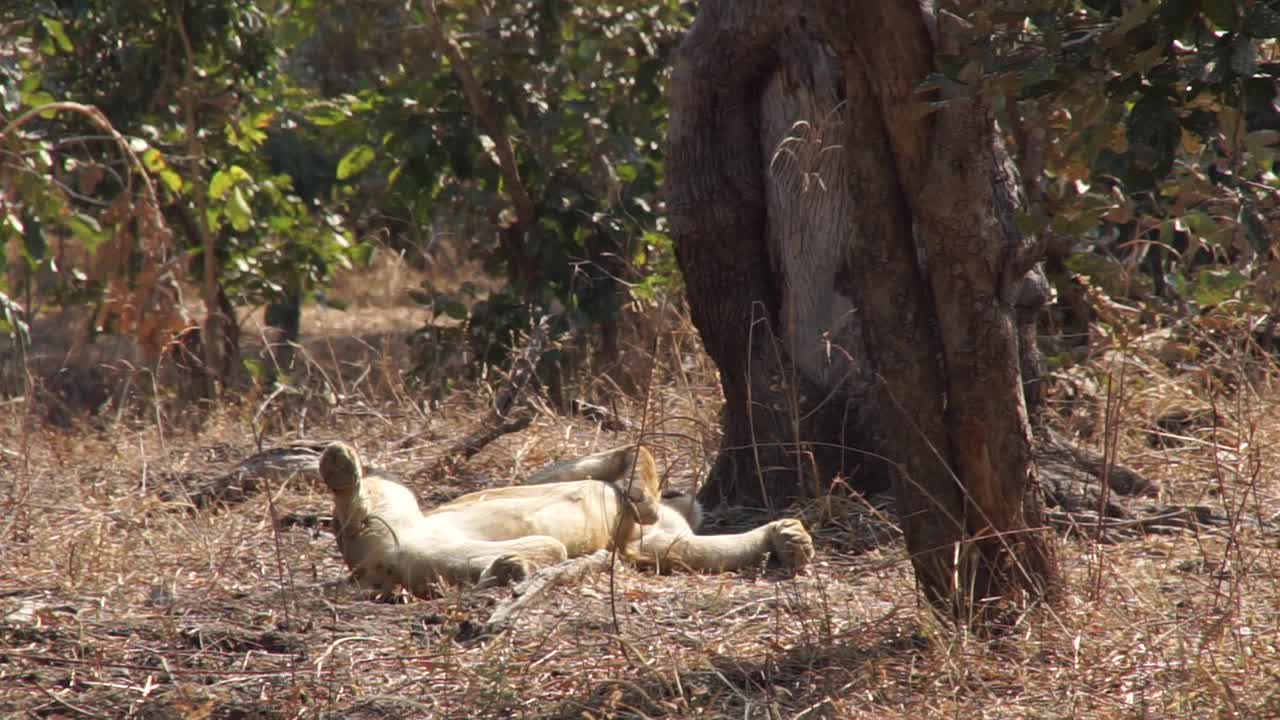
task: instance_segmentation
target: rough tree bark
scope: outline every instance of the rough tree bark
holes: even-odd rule
[[[960,617],[999,606],[986,598],[1043,597],[1053,586],[1051,539],[1044,533],[1023,379],[1036,380],[1034,348],[1018,344],[1042,299],[1038,277],[1024,282],[1036,249],[1013,225],[1020,187],[981,98],[919,95],[939,42],[933,9],[889,0],[853,4],[824,0],[793,0],[780,12],[775,3],[706,1],[676,56],[671,95],[667,204],[694,321],[720,370],[726,400],[722,451],[702,494],[707,501],[766,505],[816,491],[840,474],[863,491],[893,483],[918,579],[931,603]]]
[[[830,119],[843,92],[834,63],[794,13],[778,14],[772,2],[708,3],[701,5],[699,15],[676,54],[671,93],[666,203],[693,318],[709,354],[719,366],[725,398],[723,444],[702,496],[707,502],[762,506],[807,494],[816,479],[858,473],[861,465],[855,450],[871,428],[858,400],[865,390],[859,334],[849,295],[835,290],[850,285],[854,269],[842,244],[847,199],[820,192],[812,161],[828,162],[835,177],[843,176],[844,153],[825,152],[823,119]],[[794,198],[793,189],[807,199],[832,200],[809,212]],[[869,489],[885,486],[885,480],[859,476],[860,485]],[[806,217],[814,223],[814,238],[787,238],[804,232]],[[826,288],[827,296],[810,300],[804,294],[807,288]],[[794,128],[800,132],[786,149],[774,152]],[[793,240],[797,253],[782,254],[781,240]],[[794,43],[782,43],[784,28],[797,35]],[[793,357],[808,358],[808,372],[802,372]],[[787,181],[767,184],[767,172]],[[825,332],[832,346],[815,345]]]

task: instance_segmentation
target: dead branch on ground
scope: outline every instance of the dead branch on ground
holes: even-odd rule
[[[500,604],[483,626],[472,626],[463,629],[461,640],[474,640],[495,636],[510,628],[516,615],[539,599],[551,588],[570,583],[590,574],[603,571],[609,566],[612,554],[611,550],[599,550],[589,555],[573,558],[559,564],[541,569],[515,587],[513,597]]]

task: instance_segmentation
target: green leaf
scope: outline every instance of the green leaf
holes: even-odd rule
[[[349,258],[354,262],[362,266],[366,266],[372,261],[373,247],[366,243],[358,243],[346,249],[345,255],[340,256],[343,258]]]
[[[332,127],[348,119],[351,114],[338,108],[326,107],[314,114],[307,115],[307,118],[310,122],[318,127]]]
[[[267,138],[267,134],[256,125],[259,119],[255,118],[246,118],[239,123],[239,129],[242,137],[251,142],[253,147],[262,144]]]
[[[75,213],[66,219],[66,224],[76,238],[80,240],[89,252],[94,252],[97,248],[108,236],[103,230],[97,219],[89,215],[81,213]]]
[[[227,213],[234,229],[241,232],[248,230],[251,226],[253,217],[251,209],[240,187],[236,186],[232,192],[227,207]]]
[[[64,30],[63,22],[47,17],[42,17],[41,22],[45,29],[51,36],[54,40],[59,50],[63,52],[72,52],[74,47]]]
[[[3,225],[9,230],[17,234],[23,234],[25,230],[24,224],[19,216],[15,213],[11,212],[6,212]]]
[[[253,178],[245,169],[238,165],[232,165],[229,169],[217,171],[211,180],[209,188],[210,199],[222,200],[228,191],[234,186],[253,183]]]
[[[226,193],[234,185],[234,180],[230,172],[220,170],[216,172],[211,180],[209,187],[209,194],[211,199],[218,200],[222,200]]]
[[[37,222],[31,222],[26,225],[24,234],[23,255],[33,266],[46,258],[48,247],[41,224]]]
[[[163,155],[160,151],[154,148],[149,148],[142,154],[141,159],[145,167],[153,173],[157,173],[168,168],[167,164]]]
[[[181,192],[183,185],[182,178],[176,172],[169,168],[165,168],[158,173],[158,177],[170,192],[176,195]]]
[[[374,148],[363,144],[357,146],[348,152],[338,163],[336,174],[338,180],[345,180],[362,171],[371,163],[375,156]]]
[[[54,103],[55,99],[51,94],[42,90],[35,90],[35,91],[23,93],[23,103],[31,108],[35,108]],[[56,116],[56,111],[51,110],[47,110],[39,114],[42,118],[51,119]]]
[[[0,292],[0,318],[4,327],[0,328],[8,331],[16,338],[22,347],[29,347],[30,343],[29,327],[25,320],[25,313],[21,305],[13,301],[6,293]]]
[[[292,231],[297,226],[297,221],[293,218],[287,215],[281,214],[274,214],[268,220],[268,225],[274,232],[281,233],[286,233]]]
[[[242,359],[242,364],[253,380],[259,383],[265,382],[267,375],[265,364],[258,360],[246,357]]]

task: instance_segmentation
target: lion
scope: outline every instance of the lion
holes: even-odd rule
[[[703,512],[695,499],[681,492],[661,492],[654,458],[644,446],[628,445],[555,465],[533,475],[528,484],[472,492],[423,513],[412,491],[384,474],[364,471],[355,449],[341,442],[328,445],[320,460],[320,475],[333,494],[335,531],[342,556],[357,582],[392,597],[401,587],[417,597],[433,597],[441,584],[503,585],[521,582],[537,569],[602,550],[616,551],[620,557],[641,567],[716,572],[735,570],[759,564],[772,554],[794,573],[803,570],[814,557],[813,542],[800,520],[780,519],[741,534],[697,535]]]

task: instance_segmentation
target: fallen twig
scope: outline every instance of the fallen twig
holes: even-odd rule
[[[518,613],[538,599],[548,590],[557,585],[569,583],[591,573],[602,571],[609,566],[612,550],[599,550],[589,555],[573,558],[553,566],[541,569],[513,589],[513,597],[500,604],[490,617],[486,624],[465,639],[475,639],[497,635],[508,629]]]

